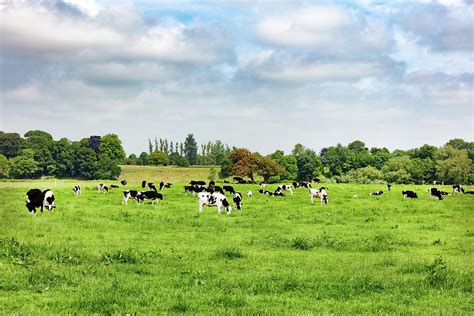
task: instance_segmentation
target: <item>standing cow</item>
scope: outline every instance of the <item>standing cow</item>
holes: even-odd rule
[[[198,194],[199,214],[201,214],[203,210],[203,206],[205,205],[210,206],[217,206],[219,216],[221,213],[222,208],[225,208],[227,215],[230,215],[232,209],[225,195],[218,193],[200,192]]]
[[[42,214],[45,207],[49,212],[55,207],[54,203],[55,199],[54,195],[52,191],[48,189],[42,191],[38,189],[32,189],[27,192],[26,197],[26,206],[33,216],[36,216],[36,208],[40,208]]]

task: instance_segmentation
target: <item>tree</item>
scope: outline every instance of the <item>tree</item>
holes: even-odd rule
[[[213,181],[216,179],[217,172],[215,168],[213,166],[211,169],[210,167],[209,177],[208,175],[208,180]]]
[[[24,143],[24,141],[18,133],[5,133],[1,131],[0,132],[0,154],[4,155],[5,157],[10,158],[14,157],[20,154],[21,149]]]
[[[26,148],[30,148],[34,150],[34,160],[37,162],[42,174],[53,174],[56,168],[55,163],[52,157],[51,150],[52,152],[54,142],[52,136],[48,133],[43,131],[37,130],[27,131],[24,136],[26,137],[25,146]]]
[[[137,160],[138,165],[148,165],[148,160],[149,156],[146,152],[142,152],[139,156]]]
[[[427,158],[423,159],[419,158],[414,158],[410,160],[410,164],[406,168],[412,180],[413,181],[418,184],[422,184],[432,182],[435,178],[435,164],[431,158]]]
[[[259,170],[258,161],[258,157],[250,152],[248,149],[240,148],[232,151],[229,156],[228,174],[233,175],[244,177],[249,177],[254,183],[254,174]]]
[[[350,170],[347,174],[341,177],[342,182],[353,183],[357,183],[368,184],[378,180],[383,180],[383,175],[379,170],[372,166],[368,166],[363,168],[355,169]]]
[[[467,150],[467,151],[471,149],[471,147],[470,143],[463,140],[463,139],[456,138],[448,141],[446,145],[447,145],[459,150]]]
[[[435,160],[437,155],[438,149],[437,147],[425,144],[419,148],[414,149],[413,158],[418,158],[423,159],[430,158],[431,160]]]
[[[297,164],[298,168],[297,179],[299,180],[310,181],[316,176],[322,173],[322,163],[320,159],[314,151],[309,149],[307,149],[297,157]]]
[[[0,154],[0,178],[8,178],[10,174],[11,165],[7,158],[2,154]]]
[[[214,145],[210,148],[210,155],[213,163],[218,165],[222,165],[226,157],[226,153],[224,145],[220,140],[217,140]]]
[[[468,152],[464,150],[457,149],[449,145],[444,145],[440,150],[439,154],[440,160],[437,161],[436,170],[436,174],[438,179],[443,181],[449,184],[463,184],[468,183],[469,179],[472,179],[472,175],[474,172],[474,166],[472,162],[468,156]]]
[[[188,160],[191,165],[192,165],[196,164],[197,158],[197,143],[195,139],[194,138],[193,134],[188,134],[184,144],[184,155]]]
[[[352,167],[352,163],[355,159],[355,153],[346,147],[341,145],[342,144],[337,144],[337,146],[332,146],[327,149],[324,155],[324,159],[329,169],[329,176],[338,176],[347,173]]]
[[[384,175],[384,179],[388,182],[398,183],[405,184],[410,183],[412,180],[410,174],[407,169],[411,162],[410,157],[405,155],[405,156],[394,157],[389,160],[382,169]]]
[[[156,165],[161,165],[165,166],[168,165],[169,160],[168,156],[165,152],[161,151],[155,151],[149,155],[148,160],[149,164]]]
[[[67,177],[74,176],[74,151],[70,141],[66,138],[63,138],[58,141],[54,142],[53,147],[51,154],[53,159],[55,163],[55,175],[59,177]]]
[[[30,178],[39,178],[41,175],[41,169],[38,163],[33,159],[34,155],[34,151],[31,149],[23,149],[20,155],[15,157],[10,160],[11,164],[11,168],[10,173],[11,177],[16,178],[23,178],[21,179]]]
[[[88,139],[84,139],[74,143],[72,145],[74,149],[74,156],[75,176],[86,179],[94,179],[97,174],[97,159],[95,151],[89,147],[89,143]]]
[[[130,154],[128,158],[125,159],[125,164],[128,165],[137,165],[138,163],[138,157],[134,154],[132,154],[134,153]]]
[[[108,134],[102,137],[99,149],[99,160],[103,159],[106,157],[110,158],[110,160],[116,163],[121,163],[125,159],[126,155],[124,150],[122,146],[122,142],[116,134]]]
[[[279,175],[283,173],[285,171],[283,167],[279,165],[276,161],[271,158],[267,157],[259,157],[257,160],[257,174],[263,177],[264,181],[267,182],[270,177]]]
[[[120,175],[121,172],[121,168],[117,165],[116,161],[111,159],[108,155],[106,155],[100,159],[97,163],[97,168],[94,177],[96,179],[117,179]]]
[[[389,150],[386,148],[378,148],[374,147],[370,149],[371,157],[370,161],[370,165],[378,169],[379,170],[381,170],[387,161],[392,157]]]
[[[298,143],[294,146],[294,149],[292,151],[292,155],[294,156],[298,156],[304,152],[305,148],[302,144]]]

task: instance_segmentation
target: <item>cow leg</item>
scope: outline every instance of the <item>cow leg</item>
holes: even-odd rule
[[[203,204],[201,201],[199,204],[199,214],[201,214],[203,210]]]
[[[221,205],[217,206],[219,216],[220,214],[221,216],[221,206],[219,206]]]
[[[310,198],[311,204],[314,204],[314,198],[312,194],[310,194]]]

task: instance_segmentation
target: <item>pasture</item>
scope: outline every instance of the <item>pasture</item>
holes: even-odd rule
[[[0,314],[99,313],[231,313],[299,314],[318,313],[398,313],[472,314],[474,310],[472,290],[473,285],[474,195],[448,196],[442,201],[427,198],[427,186],[397,186],[382,196],[369,196],[369,192],[387,189],[382,185],[359,185],[325,184],[330,198],[329,205],[310,204],[307,189],[294,189],[294,196],[272,197],[258,195],[258,185],[234,185],[244,196],[242,211],[232,210],[232,214],[218,216],[216,208],[208,208],[198,217],[197,198],[183,192],[183,182],[163,190],[164,200],[152,206],[149,201],[140,206],[130,199],[128,207],[121,205],[123,189],[114,189],[107,194],[97,193],[97,181],[56,180],[0,182]],[[36,188],[52,188],[56,197],[56,209],[33,218],[27,211],[24,201],[26,190]],[[403,200],[401,194],[403,189],[414,189],[418,194],[419,200]],[[74,198],[72,190],[74,184],[82,185],[82,195]],[[139,180],[129,181],[127,189],[139,189]],[[255,193],[251,199],[245,195],[249,188]],[[449,186],[437,186],[451,192]]]

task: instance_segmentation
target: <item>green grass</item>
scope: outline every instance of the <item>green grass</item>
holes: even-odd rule
[[[124,165],[126,166],[121,166],[122,172],[120,179],[127,179],[127,181],[131,182],[141,183],[142,180],[146,180],[158,182],[162,180],[166,182],[188,182],[192,179],[203,179],[207,181],[208,177],[210,174],[210,169],[214,167],[217,175],[220,170],[220,166],[200,166],[183,168],[185,167],[170,167],[144,166]]]
[[[132,200],[127,207],[121,205],[122,189],[113,190],[108,194],[98,194],[96,188],[98,181],[43,180],[0,182],[0,314],[107,313],[292,314],[326,313],[347,314],[385,313],[470,314],[474,313],[473,294],[474,197],[469,195],[448,196],[442,201],[428,199],[425,186],[395,186],[391,192],[382,196],[368,196],[369,192],[386,188],[378,185],[343,185],[327,184],[330,201],[329,205],[310,204],[307,189],[295,189],[295,195],[278,198],[258,195],[256,185],[234,185],[243,194],[249,189],[254,190],[254,198],[244,197],[243,210],[217,216],[217,208],[205,208],[203,214],[198,216],[196,197],[183,194],[182,183],[164,191],[165,199],[156,205],[138,205]],[[52,212],[30,216],[24,204],[26,190],[33,187],[54,189],[57,208]],[[158,180],[141,170],[133,180],[128,170],[129,188],[138,188],[140,178]],[[402,200],[402,189],[416,189],[420,198],[416,200]],[[74,198],[71,186],[77,182],[83,187],[82,196]],[[203,179],[207,177],[193,174],[190,178]]]

